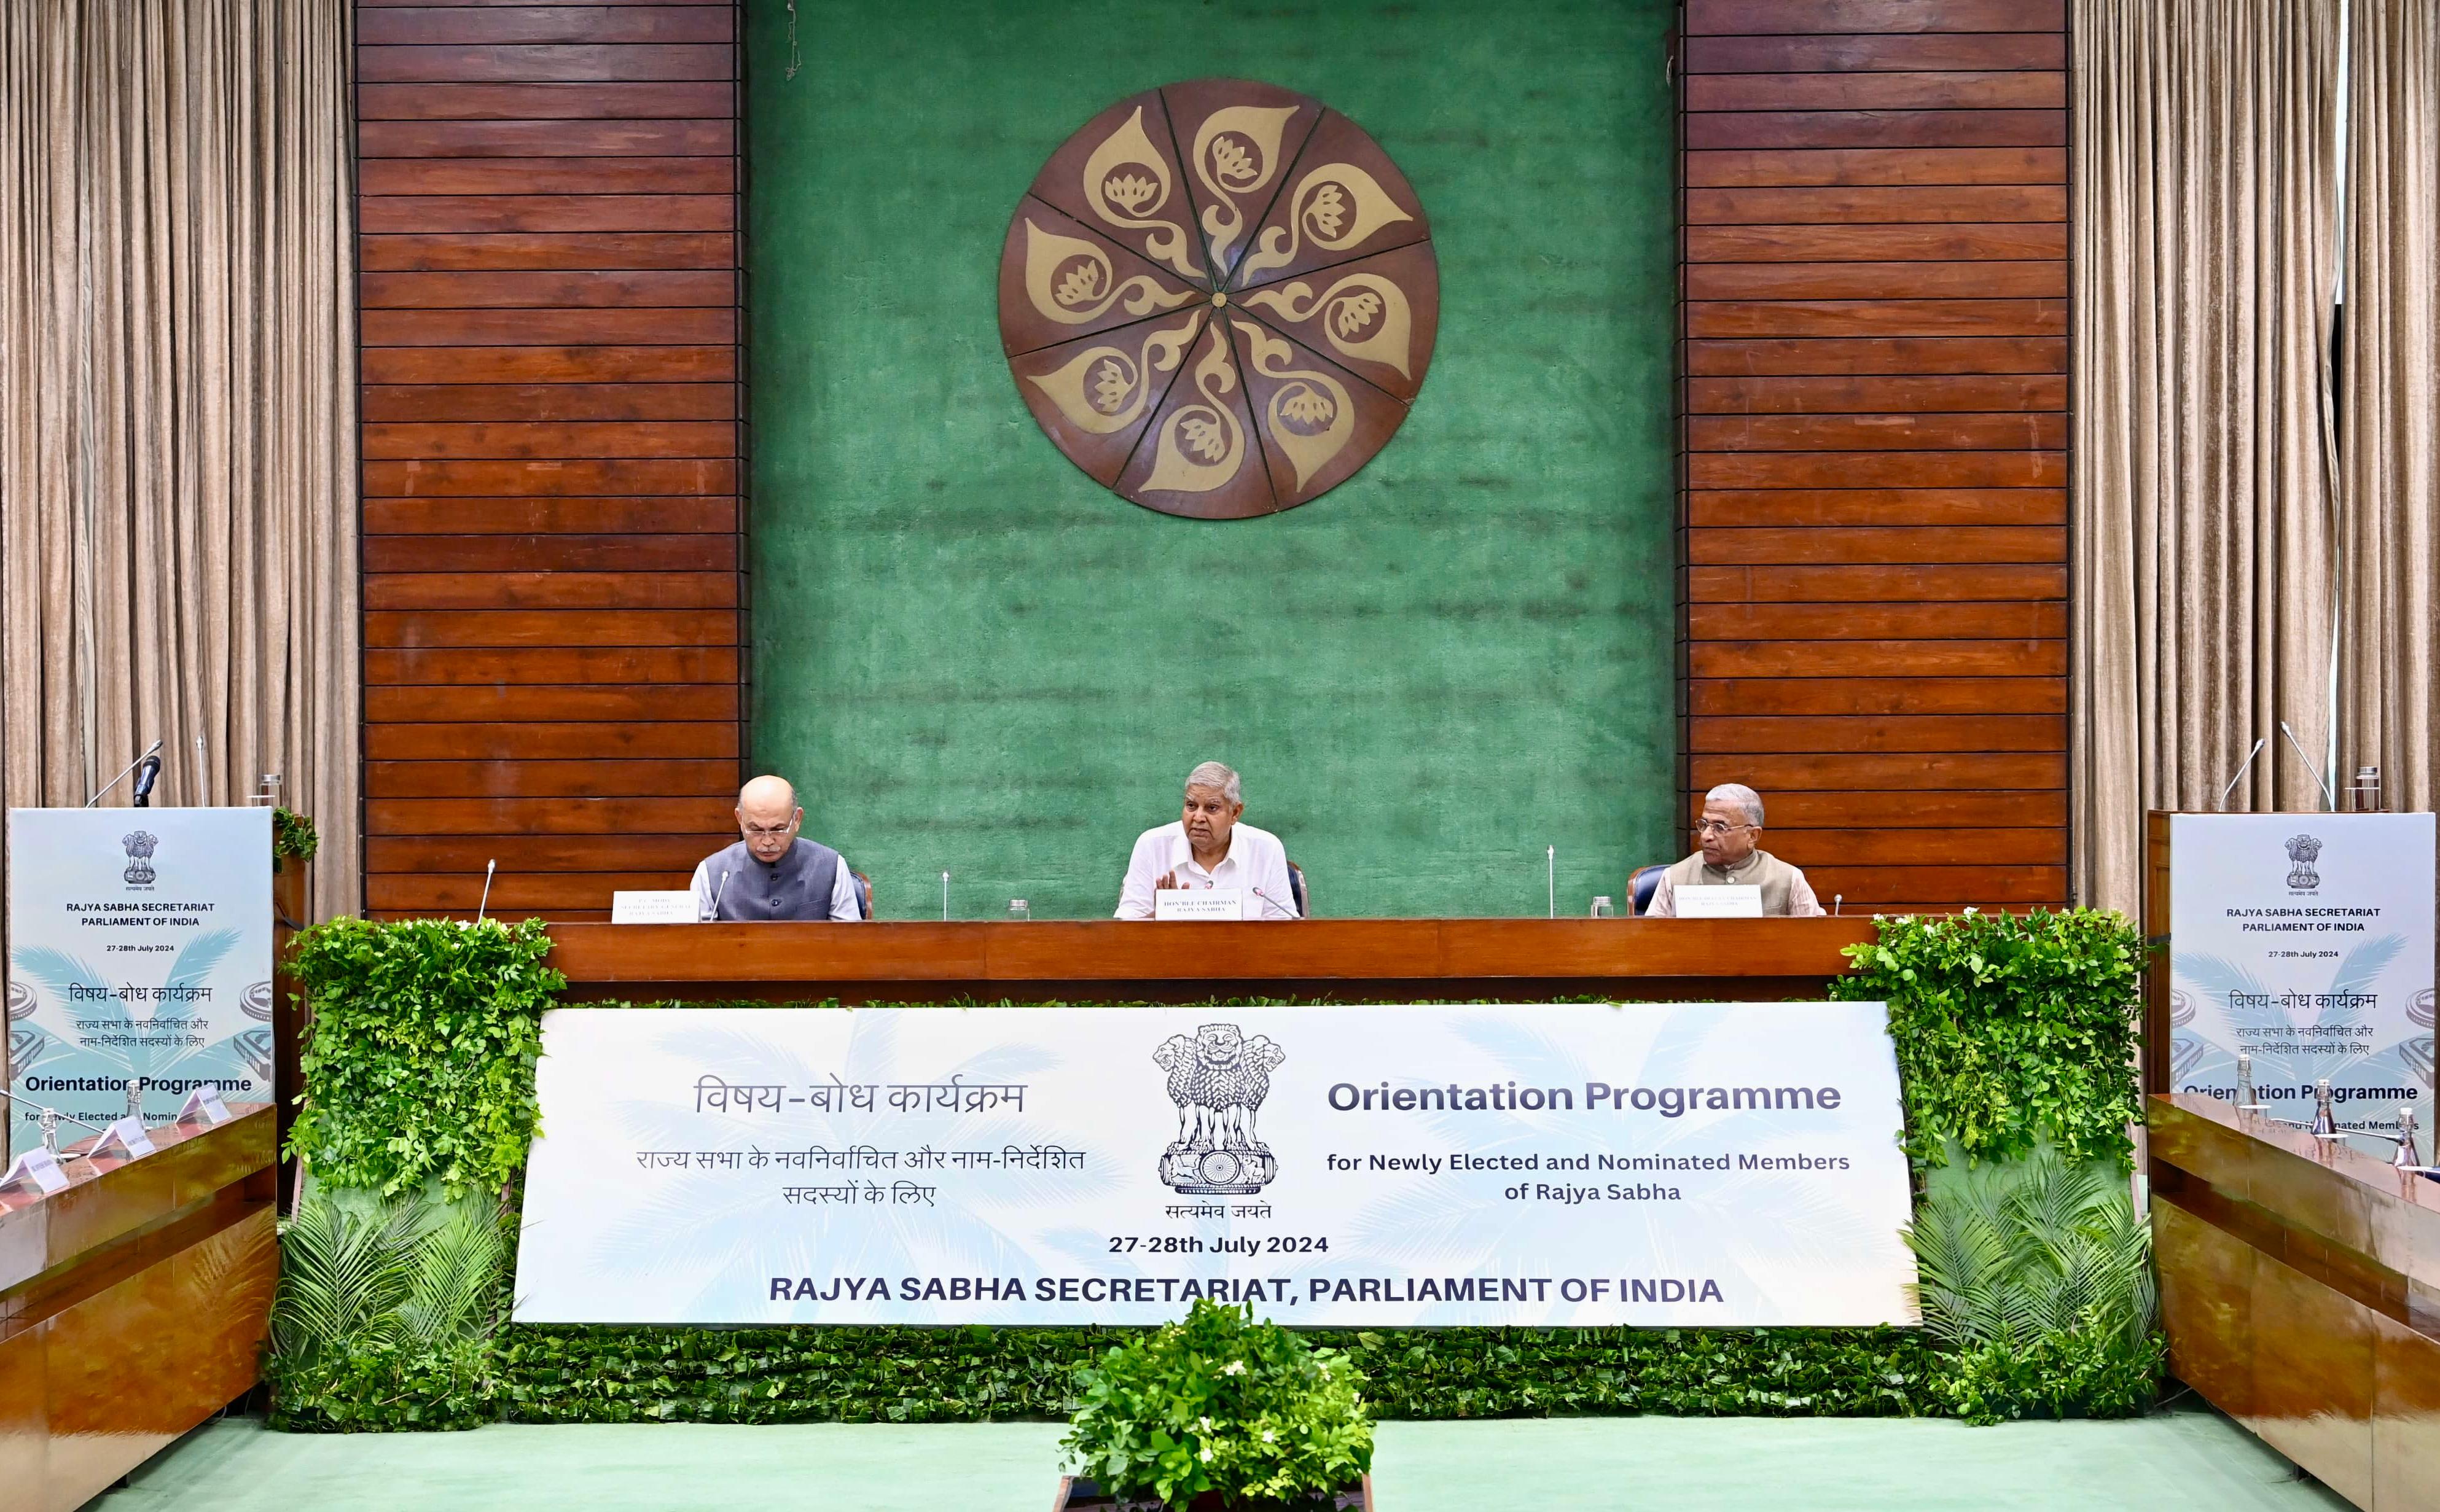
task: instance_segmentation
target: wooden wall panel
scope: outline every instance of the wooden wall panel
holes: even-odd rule
[[[499,862],[492,906],[566,918],[604,917],[614,887],[681,887],[694,861],[723,841],[744,747],[743,403],[739,14],[734,3],[411,5],[357,0],[367,910],[375,916],[474,911],[487,860]]]
[[[2067,901],[2067,21],[2061,0],[1686,0],[1683,51],[1683,532],[1685,796],[1690,819],[1709,785],[1744,780],[1767,796],[1769,849],[1805,867],[1820,897],[1883,912]]]

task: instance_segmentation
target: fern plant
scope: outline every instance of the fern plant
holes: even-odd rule
[[[1973,1165],[1953,1139],[1945,1146],[1946,1163],[1926,1171],[1926,1189],[1912,1223],[1902,1232],[1919,1265],[1916,1293],[1927,1332],[1953,1352],[1953,1367],[1942,1387],[1969,1422],[1994,1422],[2041,1412],[2053,1415],[2123,1415],[2148,1406],[2163,1364],[2148,1222],[2137,1215],[2125,1179],[2111,1159],[2071,1160],[2046,1135],[2015,1159]]]
[[[293,1431],[464,1428],[490,1420],[491,1343],[503,1321],[508,1246],[501,1210],[487,1201],[436,1201],[422,1195],[379,1198],[315,1185],[282,1230],[283,1270],[273,1309],[264,1373],[272,1388],[274,1426]]]

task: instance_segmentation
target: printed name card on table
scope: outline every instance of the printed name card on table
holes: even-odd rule
[[[613,892],[612,922],[619,924],[649,924],[690,923],[698,922],[697,905],[692,891],[623,890]]]
[[[205,1085],[190,1091],[177,1112],[176,1121],[182,1123],[199,1123],[214,1126],[226,1122],[231,1116],[216,1085]]]
[[[133,1161],[154,1152],[154,1147],[144,1130],[140,1119],[131,1116],[113,1122],[90,1150],[91,1156],[113,1158]]]
[[[1692,918],[1753,918],[1762,916],[1761,891],[1759,884],[1686,885],[1676,889],[1674,895],[1678,916]]]
[[[35,1147],[21,1155],[9,1168],[4,1179],[0,1177],[0,1193],[26,1188],[46,1194],[58,1192],[69,1184],[69,1179],[53,1153],[45,1147]]]
[[[1237,888],[1211,888],[1208,889],[1162,889],[1156,892],[1156,920],[1238,920],[1244,917],[1245,891]]]

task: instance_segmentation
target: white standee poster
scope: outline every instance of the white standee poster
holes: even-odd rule
[[[169,1120],[196,1087],[214,1084],[227,1102],[273,1100],[271,814],[267,808],[22,809],[9,810],[8,1018],[12,1149],[40,1147],[39,1109],[47,1106],[80,1121],[59,1127],[63,1145],[86,1137],[124,1115],[129,1078],[141,1078],[146,1119]]]
[[[2434,1043],[2434,815],[2317,813],[2173,815],[2170,823],[2171,1078],[2176,1090],[2231,1099],[2236,1094],[2237,1054],[2251,1054],[2256,1099],[2270,1115],[2305,1124],[2313,1115],[2315,1080],[2329,1078],[2340,1128],[2392,1130],[2400,1105],[2416,1107],[2419,1126],[2430,1130]]]
[[[1164,1322],[1205,1295],[1301,1325],[1754,1325],[1911,1323],[1912,1259],[1898,1235],[1911,1211],[1896,1069],[1880,1003],[1788,1004],[787,1009],[559,1008],[546,1015],[539,1085],[543,1122],[528,1175],[514,1316],[529,1322],[1083,1325]]]

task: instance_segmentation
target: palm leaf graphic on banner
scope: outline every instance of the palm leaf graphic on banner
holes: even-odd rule
[[[13,953],[17,969],[48,989],[61,1012],[70,1018],[92,1016],[127,1018],[126,1007],[98,971],[86,960],[50,947],[23,947]]]

